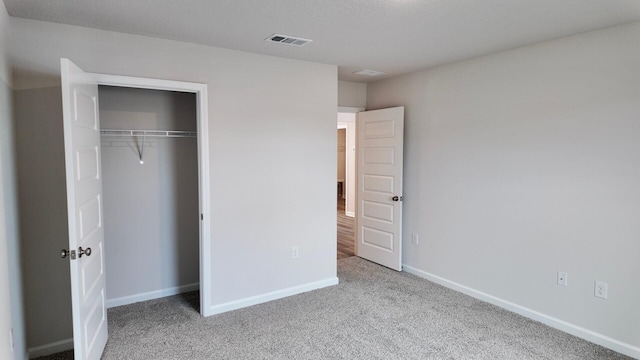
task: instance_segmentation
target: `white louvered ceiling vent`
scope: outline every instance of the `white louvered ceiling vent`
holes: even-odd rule
[[[369,76],[375,76],[386,75],[386,73],[378,71],[365,69],[364,69],[357,71],[353,72],[353,74]]]
[[[267,41],[274,42],[284,44],[296,46],[303,46],[313,41],[313,40],[301,38],[278,34],[274,34],[264,40]]]

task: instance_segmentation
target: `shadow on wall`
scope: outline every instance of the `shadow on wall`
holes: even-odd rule
[[[64,155],[64,146],[62,120],[62,101],[60,86],[19,90],[14,91],[14,105],[16,129],[17,169],[19,183],[19,198],[21,242],[21,258],[22,264],[27,348],[72,338],[72,324],[69,267],[68,260],[59,258],[59,251],[68,247],[68,241]]]
[[[22,281],[22,274],[20,262],[20,243],[18,207],[18,185],[16,163],[15,136],[15,117],[12,103],[13,99],[13,90],[0,78],[0,193],[0,208],[2,227],[0,231],[0,244],[2,256],[0,268],[0,274],[3,278],[2,286],[8,286],[9,291],[0,295],[0,300],[3,304],[2,310],[7,312],[3,315],[2,329],[12,330],[13,354],[16,358],[25,358],[24,319]],[[8,341],[2,341],[2,354],[8,354],[4,351],[10,351]],[[3,306],[9,306],[8,312]]]
[[[174,249],[176,265],[173,276],[182,284],[192,281],[195,271],[195,280],[199,282],[199,241],[200,235],[199,230],[200,222],[199,208],[198,149],[197,138],[177,139],[171,152],[173,156],[168,166],[172,167],[168,171],[169,177],[164,180],[172,195],[172,202],[175,207],[172,218],[175,225],[173,237],[178,240],[171,245]],[[197,131],[196,111],[197,105],[195,94],[180,94],[180,96],[172,96],[169,101],[169,118],[171,122],[169,126],[173,129]],[[182,95],[188,95],[183,100]]]
[[[14,65],[12,68],[12,78],[14,84],[20,84],[20,89],[51,88],[60,87],[61,81],[60,73],[49,73],[36,71],[22,68],[18,65]],[[57,70],[59,71],[59,62]]]

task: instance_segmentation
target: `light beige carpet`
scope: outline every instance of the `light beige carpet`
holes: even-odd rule
[[[552,359],[629,359],[622,355],[520,316],[406,273],[392,271],[356,257],[338,260],[339,285],[203,319],[198,313],[197,292],[110,309],[108,313],[110,335],[103,359]],[[65,353],[48,359],[68,359],[73,354]]]

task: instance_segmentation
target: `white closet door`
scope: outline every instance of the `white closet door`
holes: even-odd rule
[[[105,296],[104,256],[103,247],[104,237],[102,211],[102,183],[100,159],[100,132],[98,112],[98,87],[96,81],[67,59],[61,59],[64,134],[69,240],[74,346],[74,356],[76,360],[96,360],[100,359],[108,338]]]

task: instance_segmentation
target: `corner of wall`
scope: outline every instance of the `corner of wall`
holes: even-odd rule
[[[15,118],[13,107],[13,96],[11,70],[8,57],[10,26],[10,18],[3,1],[0,1],[0,147],[0,221],[1,225],[0,242],[0,284],[0,311],[5,314],[0,325],[1,336],[0,349],[0,358],[27,359],[24,325],[21,277],[22,273],[19,258],[20,239],[19,234],[17,197],[17,176],[15,154],[15,134],[14,130]]]
[[[367,84],[363,83],[359,83],[343,81],[338,81],[338,105],[343,107],[366,108]]]
[[[639,128],[629,120],[640,115],[637,66],[640,56],[635,46],[640,35],[640,25],[630,24],[571,36],[442,66],[368,84],[368,109],[403,104],[409,109],[405,121],[404,189],[415,196],[403,205],[403,229],[405,234],[420,233],[420,247],[405,244],[403,255],[405,269],[433,281],[620,352],[637,357],[640,352],[640,313],[633,302],[640,297],[640,288],[631,285],[640,269],[634,255],[640,251],[639,233],[634,216],[640,171],[626,165],[637,161]],[[602,279],[614,284],[618,295],[603,302],[593,296],[593,282]],[[572,286],[562,287],[555,286],[555,271],[561,270],[570,272]],[[585,317],[585,312],[599,315]]]
[[[8,65],[8,57],[6,53],[8,47],[9,21],[9,16],[6,9],[4,2],[0,0],[0,80],[2,80],[11,87],[10,69]]]

